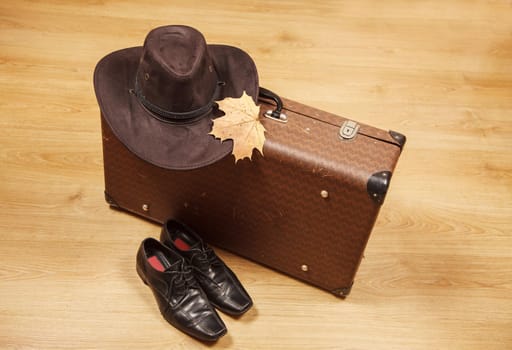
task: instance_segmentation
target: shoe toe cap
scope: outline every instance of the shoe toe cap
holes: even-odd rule
[[[227,329],[226,327],[218,315],[212,314],[203,319],[192,327],[191,327],[197,338],[207,341],[215,341],[227,333]]]
[[[236,288],[230,288],[226,293],[218,298],[215,303],[218,308],[223,311],[229,314],[234,315],[240,315],[244,313],[251,308],[253,303],[249,295],[243,290]]]

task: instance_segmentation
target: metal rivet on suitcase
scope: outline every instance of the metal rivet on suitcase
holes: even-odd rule
[[[328,191],[324,190],[323,189],[320,193],[321,197],[324,198],[328,198],[329,196],[329,195]]]
[[[143,212],[144,211],[148,211],[149,209],[149,205],[147,204],[143,204],[142,207]]]
[[[302,271],[307,272],[309,270],[308,265],[304,264],[301,266]]]

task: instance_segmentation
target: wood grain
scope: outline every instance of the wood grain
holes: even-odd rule
[[[209,42],[239,46],[255,58],[262,85],[288,98],[386,129],[396,130],[408,135],[408,143],[394,175],[392,186],[373,232],[351,295],[345,301],[226,252],[218,251],[239,276],[255,300],[255,308],[239,319],[223,315],[230,332],[214,346],[231,349],[512,349],[512,5],[510,1],[258,1],[154,1],[149,4],[133,1],[2,1],[0,5],[0,318],[0,349],[132,349],[151,348],[200,349],[206,346],[176,331],[162,320],[150,291],[138,279],[134,269],[136,248],[143,238],[159,234],[156,225],[108,208],[104,201],[99,110],[93,93],[92,74],[97,61],[112,50],[141,45],[147,32],[158,25],[184,23],[200,29]]]

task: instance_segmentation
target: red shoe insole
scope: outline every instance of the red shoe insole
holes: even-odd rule
[[[179,238],[177,238],[173,243],[179,250],[184,251],[188,251],[190,248],[189,244],[186,243],[186,242]]]
[[[148,261],[152,267],[158,271],[163,272],[165,271],[164,267],[160,260],[159,260],[157,256],[150,256],[148,259]]]

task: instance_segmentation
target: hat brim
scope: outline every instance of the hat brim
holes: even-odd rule
[[[113,52],[105,57],[97,64],[94,74],[94,87],[101,112],[116,137],[133,153],[144,160],[160,167],[176,170],[185,170],[199,168],[213,163],[232,153],[233,145],[231,140],[222,141],[209,134],[212,126],[212,114],[192,123],[171,123],[160,120],[144,107],[131,91],[134,87],[136,74],[143,47],[134,47]],[[220,91],[219,100],[228,97],[240,97],[244,91],[256,101],[259,87],[258,76],[254,62],[247,53],[237,48],[224,45],[208,45],[208,50],[216,69],[219,81],[225,82]]]

